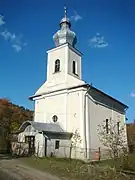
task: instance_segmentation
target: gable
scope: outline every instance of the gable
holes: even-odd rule
[[[32,125],[28,125],[25,129],[24,131],[27,132],[36,132],[36,130]]]

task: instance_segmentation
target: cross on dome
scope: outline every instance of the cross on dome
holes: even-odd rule
[[[67,17],[67,9],[65,4],[64,9],[64,16]]]

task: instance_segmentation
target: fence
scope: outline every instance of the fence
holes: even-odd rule
[[[66,158],[80,159],[84,160],[86,159],[92,161],[97,161],[109,158],[109,151],[106,149],[99,148],[93,149],[87,149],[87,154],[85,148],[81,148],[77,147],[72,148],[68,145],[61,146],[60,145],[58,149],[55,149],[55,146],[51,145],[48,145],[46,149],[45,146],[41,146],[41,145],[37,147],[35,147],[35,155],[38,156],[42,157],[46,155],[46,156],[50,157],[52,156]],[[12,142],[12,153],[18,155],[28,155],[29,153],[29,148],[28,143],[24,143]],[[45,154],[45,150],[47,151]]]

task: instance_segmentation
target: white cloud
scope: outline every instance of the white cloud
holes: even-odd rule
[[[108,42],[106,41],[105,40],[104,36],[101,36],[100,33],[97,33],[96,35],[89,40],[89,45],[93,48],[104,48],[108,46]]]
[[[135,97],[135,91],[131,93],[131,97]]]
[[[16,44],[13,44],[12,47],[12,49],[13,47],[16,52],[20,52],[22,49],[22,47]]]
[[[6,28],[4,31],[0,33],[0,34],[5,40],[10,42],[12,47],[16,52],[20,52],[23,48],[23,47],[27,46],[27,43],[23,42],[22,41],[22,36],[18,36],[14,33],[9,32]]]
[[[0,16],[0,26],[4,25],[5,23],[4,18],[1,14]]]
[[[70,17],[72,18],[71,19],[77,22],[77,21],[82,20],[82,16],[81,16],[76,12],[78,11],[74,11],[74,15]]]
[[[6,29],[5,30],[0,32],[0,37],[1,35],[4,39],[5,40],[9,42],[9,44],[10,42],[12,47],[16,52],[20,52],[23,48],[27,46],[27,44],[28,43],[24,42],[23,43],[22,36],[23,35],[19,36],[14,33],[12,33]],[[0,15],[0,26],[4,25],[5,24],[6,24],[4,20],[4,16]]]
[[[13,32],[13,34],[6,29],[4,31],[0,33],[1,35],[2,36],[3,36],[5,40],[7,40],[12,41],[16,39],[16,36]]]

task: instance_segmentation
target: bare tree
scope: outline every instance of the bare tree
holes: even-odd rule
[[[76,129],[72,136],[70,150],[70,157],[71,159],[72,151],[73,148],[76,149],[77,144],[80,144],[82,140],[80,134],[77,129]]]
[[[106,126],[106,122],[104,121],[99,125],[97,131],[98,129],[98,136],[101,143],[109,150],[111,158],[115,159],[117,158],[123,153],[127,152],[127,143],[126,130],[124,125],[120,124],[120,122],[116,122],[117,121],[113,120],[110,118],[108,121],[108,126]],[[117,124],[119,123],[119,125]]]

